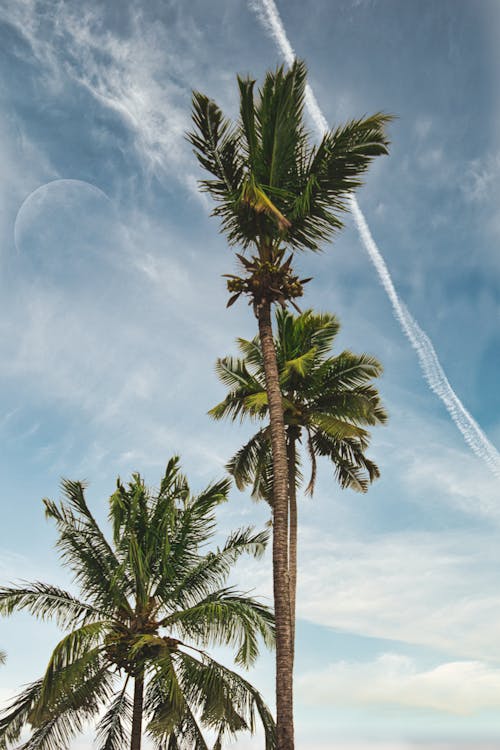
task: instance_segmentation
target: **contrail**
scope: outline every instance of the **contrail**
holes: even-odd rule
[[[474,454],[485,461],[492,472],[500,479],[500,454],[486,436],[478,424],[464,406],[452,388],[440,363],[432,342],[414,319],[398,295],[386,264],[373,238],[365,218],[355,197],[351,196],[349,200],[352,213],[363,244],[376,270],[382,285],[387,294],[392,305],[395,316],[416,352],[424,377],[431,389],[443,402],[448,412]],[[287,35],[274,0],[250,0],[250,6],[256,11],[259,18],[276,43],[287,64],[291,67],[296,57]],[[305,105],[321,137],[329,129],[328,125],[311,88],[307,83],[305,98]]]

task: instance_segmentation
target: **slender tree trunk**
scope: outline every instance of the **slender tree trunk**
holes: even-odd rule
[[[271,304],[264,302],[256,309],[263,358],[270,419],[273,466],[273,580],[276,633],[276,676],[277,750],[294,750],[293,710],[293,657],[290,609],[290,585],[288,563],[288,466],[286,448],[286,439],[282,401],[271,319]]]
[[[144,687],[144,675],[140,674],[135,677],[134,687],[133,708],[131,738],[130,750],[141,750],[142,730],[143,709]]]
[[[289,510],[289,564],[290,598],[291,636],[292,648],[292,670],[295,651],[296,600],[297,576],[297,543],[298,521],[296,490],[296,440],[292,433],[287,435],[287,443]]]

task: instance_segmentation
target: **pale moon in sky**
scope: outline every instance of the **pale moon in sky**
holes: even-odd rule
[[[41,185],[26,198],[19,209],[14,226],[14,239],[19,258],[24,265],[39,277],[48,277],[54,281],[65,282],[78,279],[83,282],[103,260],[109,260],[109,253],[118,250],[120,227],[113,204],[101,189],[87,182],[74,179],[59,179]]]

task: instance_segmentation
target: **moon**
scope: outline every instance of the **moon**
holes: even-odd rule
[[[112,251],[118,249],[120,225],[112,202],[103,190],[88,182],[76,179],[57,179],[42,185],[29,194],[20,207],[14,224],[14,239],[18,257],[24,267],[38,277],[49,278],[58,282],[67,282],[72,279],[81,281],[94,270],[95,265],[106,259]]]

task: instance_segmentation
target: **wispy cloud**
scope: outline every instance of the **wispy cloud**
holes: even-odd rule
[[[150,22],[144,13],[123,5],[123,17],[127,31],[120,33],[112,30],[106,22],[105,6],[98,4],[74,5],[64,0],[42,3],[31,0],[7,0],[0,10],[0,20],[11,25],[24,40],[30,51],[19,49],[17,53],[36,62],[45,85],[56,93],[70,82],[84,87],[98,103],[118,116],[133,135],[133,142],[145,167],[153,173],[178,170],[183,162],[183,136],[189,121],[188,97],[190,88],[186,83],[187,71],[184,58],[180,62],[177,45],[174,53],[173,37],[187,49],[200,42],[196,29],[191,26],[188,30],[178,22],[167,28],[164,24]]]
[[[462,661],[446,662],[427,669],[420,669],[414,659],[397,653],[384,653],[371,662],[351,662],[343,661],[330,664],[327,668],[301,675],[297,678],[297,691],[299,699],[307,705],[339,706],[352,705],[386,705],[426,709],[458,715],[472,715],[482,710],[500,707],[500,669],[478,661]]]
[[[300,617],[316,623],[360,634],[432,647],[464,659],[490,660],[496,651],[496,623],[500,614],[500,600],[495,569],[500,563],[495,536],[461,532],[407,532],[379,535],[374,538],[355,541],[340,540],[312,529],[306,529],[301,537],[302,565],[299,575],[298,611]]]

